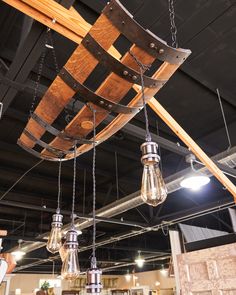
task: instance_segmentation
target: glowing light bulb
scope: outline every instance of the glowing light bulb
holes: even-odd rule
[[[21,248],[21,243],[24,241],[20,239],[18,241],[18,246],[17,250],[16,250],[10,253],[14,256],[15,261],[17,261],[21,260],[26,253]]]
[[[129,282],[131,281],[131,275],[128,271],[127,274],[125,276],[126,281]]]
[[[145,260],[142,256],[141,258],[141,251],[138,251],[138,256],[135,260],[135,262],[139,268],[142,268],[144,264]]]
[[[62,224],[62,220],[63,216],[57,212],[57,213],[53,215],[53,221],[51,225],[51,230],[48,241],[46,247],[48,251],[54,254],[54,253],[58,252],[62,245],[61,241],[62,237],[62,230],[61,232]]]
[[[14,257],[16,261],[17,261],[21,260],[26,253],[20,249],[19,249],[15,251],[14,251],[11,253]]]
[[[158,165],[160,158],[158,155],[158,145],[154,142],[146,142],[141,145],[142,154],[142,158],[141,160],[144,166],[142,180],[141,193],[141,197],[145,203],[155,207],[165,201],[167,194],[167,189],[165,184],[160,170]]]
[[[62,278],[70,281],[74,280],[79,277],[80,272],[78,256],[78,244],[77,237],[78,235],[76,230],[72,228],[67,232],[65,245],[66,251],[66,256],[63,262],[61,273]]]
[[[207,176],[199,172],[197,173],[193,173],[187,177],[183,179],[180,183],[181,187],[190,189],[196,191],[200,189],[203,186],[209,183],[210,182],[210,178]]]

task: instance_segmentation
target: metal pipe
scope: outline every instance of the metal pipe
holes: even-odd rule
[[[136,207],[144,203],[143,202],[140,196],[140,192],[138,191],[112,203],[96,211],[96,216],[100,217],[104,217],[108,218],[120,214]],[[173,175],[166,178],[165,181],[169,194],[180,189],[181,188],[180,183],[184,176],[188,174],[191,169],[185,169]],[[231,148],[231,149],[221,153],[213,157],[213,159],[227,165],[231,168],[235,167],[236,163],[236,147]],[[118,237],[114,237],[104,241],[97,243],[97,246],[101,246],[121,239],[145,233],[145,232],[153,230],[153,227],[151,227],[146,229],[142,229],[138,231],[132,231],[125,235]],[[45,246],[45,243],[36,242],[34,243],[23,243],[22,247],[25,252],[30,252],[39,248]],[[80,230],[88,227],[92,225],[92,221],[88,220],[81,222],[79,219],[75,224],[76,228]],[[199,167],[201,172],[207,172],[205,167]],[[87,246],[80,250],[84,251],[91,248],[91,246]],[[65,225],[63,228],[65,231],[69,229],[69,225]],[[155,230],[159,230],[163,223],[159,224]],[[47,237],[48,233],[45,234],[38,237],[40,238]],[[13,252],[13,249],[9,250]],[[232,202],[230,204],[232,207]]]

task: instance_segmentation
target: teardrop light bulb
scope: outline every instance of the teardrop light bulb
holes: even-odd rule
[[[53,221],[51,225],[51,230],[48,241],[46,247],[48,251],[54,254],[54,253],[58,252],[62,245],[61,241],[62,237],[62,230],[61,232],[62,224],[62,220],[63,216],[61,214],[57,213],[53,215]]]
[[[78,254],[78,244],[77,237],[78,235],[76,230],[72,229],[71,229],[67,232],[65,245],[66,251],[66,256],[63,262],[62,266],[61,275],[64,279],[72,281],[79,277],[80,272]]]
[[[158,165],[144,165],[142,180],[141,195],[142,198],[144,202],[154,207],[165,201],[165,200],[167,196],[167,190],[162,176],[159,168]]]
[[[141,145],[142,154],[142,162],[144,166],[142,178],[141,193],[141,197],[145,203],[155,207],[165,201],[167,194],[167,189],[158,164],[160,159],[158,155],[158,145],[154,142],[146,142]]]

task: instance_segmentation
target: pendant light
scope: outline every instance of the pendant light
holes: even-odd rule
[[[133,57],[140,69],[142,99],[144,111],[145,119],[146,132],[145,141],[140,147],[142,154],[141,161],[143,165],[143,169],[141,189],[141,197],[144,202],[154,207],[164,202],[167,196],[167,189],[163,179],[162,174],[159,167],[160,157],[158,154],[158,147],[157,143],[153,142],[151,136],[149,129],[149,125],[144,89],[143,70],[147,69],[148,67],[142,64],[133,53],[129,51],[130,55]]]
[[[21,260],[26,253],[26,252],[22,250],[21,245],[21,243],[24,241],[20,239],[18,241],[18,246],[17,250],[16,250],[10,253],[14,256],[14,257],[16,261],[17,261]]]
[[[201,187],[209,183],[210,182],[210,178],[206,175],[200,172],[195,169],[193,163],[196,159],[194,155],[192,154],[191,154],[186,157],[186,162],[189,163],[190,163],[191,169],[192,170],[180,183],[180,185],[181,187],[190,189],[194,191],[201,189]]]
[[[126,281],[129,282],[131,281],[131,273],[130,275],[129,270],[127,270],[127,272],[125,276]]]
[[[139,268],[142,268],[145,262],[145,259],[141,256],[141,252],[139,249],[138,254],[138,255],[136,259],[135,258],[135,262]]]
[[[96,121],[96,110],[92,109],[93,113],[93,165],[92,169],[93,183],[93,243],[92,252],[91,265],[90,269],[87,270],[87,282],[86,287],[87,293],[91,294],[98,295],[101,293],[102,289],[101,277],[102,271],[97,267],[96,250],[96,215],[95,217],[96,209],[96,180],[95,176],[96,154],[96,144],[95,140],[96,134],[96,127],[95,129]]]
[[[60,214],[60,206],[61,186],[61,168],[62,162],[60,159],[59,163],[58,176],[58,191],[57,206],[56,215],[55,213],[52,217],[51,230],[48,241],[46,247],[48,251],[54,254],[57,252],[58,252],[62,245],[61,238],[62,240],[62,222],[63,216],[64,215]]]
[[[66,239],[64,247],[65,247],[66,253],[64,261],[63,261],[61,273],[62,278],[71,281],[75,280],[79,276],[80,272],[78,254],[78,234],[75,228],[74,223],[75,216],[74,212],[75,202],[75,195],[76,173],[76,151],[77,147],[75,142],[74,148],[74,152],[73,179],[73,186],[72,205],[71,220],[71,224],[70,228],[66,234]]]

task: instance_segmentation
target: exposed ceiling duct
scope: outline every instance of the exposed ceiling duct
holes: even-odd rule
[[[96,211],[96,216],[109,218],[120,214],[124,212],[140,206],[143,202],[140,196],[140,191],[136,191],[138,192],[133,193],[102,208]],[[180,182],[184,177],[186,175],[191,171],[190,168],[187,168],[166,178],[165,180],[169,194],[170,193],[181,189]],[[218,154],[211,159],[213,159],[232,168],[236,167],[236,147],[233,148]],[[22,245],[22,249],[27,253],[37,249],[45,246],[47,242],[23,242]],[[91,220],[80,221],[80,219],[76,220],[76,228],[82,230],[92,225],[92,217]],[[201,172],[208,173],[206,174],[211,175],[208,170],[200,165],[198,165]],[[48,233],[39,236],[38,238],[41,239],[48,237]],[[66,231],[68,229],[69,225],[65,225],[62,229]],[[14,248],[9,251],[13,251]],[[144,232],[146,231],[144,228]]]

